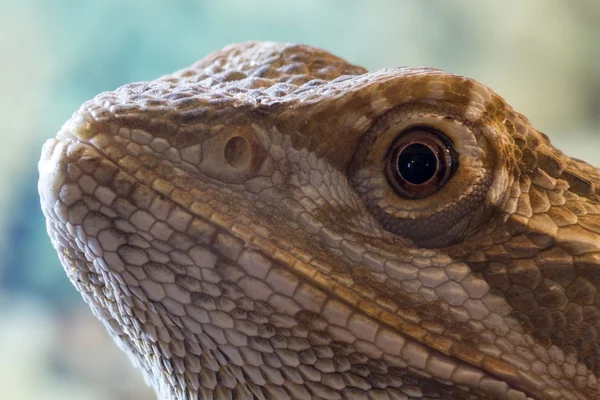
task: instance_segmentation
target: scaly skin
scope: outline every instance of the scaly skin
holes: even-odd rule
[[[224,48],[189,68],[151,82],[128,85],[87,102],[44,147],[40,164],[40,195],[50,237],[70,279],[117,342],[145,374],[161,399],[233,398],[318,399],[598,399],[600,365],[600,171],[562,153],[490,89],[472,80],[433,69],[393,68],[369,72],[321,50],[304,46],[267,43],[245,43]],[[391,146],[410,126],[425,126],[439,130],[457,156],[454,173],[436,192],[418,200],[400,196],[383,171]]]

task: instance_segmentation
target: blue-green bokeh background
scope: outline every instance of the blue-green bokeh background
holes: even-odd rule
[[[101,1],[69,0],[0,0],[0,399],[151,399],[152,395],[68,282],[47,237],[37,197],[37,160],[43,140],[53,135],[79,105],[94,95],[132,81],[149,80],[185,66],[228,43],[250,40],[273,40],[305,43],[322,47],[370,69],[402,65],[432,66],[475,78],[492,87],[567,152],[600,166],[600,2],[594,0],[568,2],[561,0],[427,1],[405,0],[336,0],[254,0],[240,1],[160,0]]]

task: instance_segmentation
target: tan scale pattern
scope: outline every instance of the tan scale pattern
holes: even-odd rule
[[[162,399],[244,398],[307,399],[591,399],[598,397],[600,303],[596,296],[600,266],[600,175],[597,169],[563,154],[491,90],[472,80],[433,69],[394,68],[368,72],[326,52],[305,46],[268,43],[245,43],[222,49],[184,70],[152,82],[131,84],[99,96],[83,105],[41,152],[39,190],[51,240],[70,279]],[[449,181],[433,195],[419,200],[402,199],[388,183],[382,167],[389,147],[407,126],[432,126],[447,136],[458,156],[459,167]]]

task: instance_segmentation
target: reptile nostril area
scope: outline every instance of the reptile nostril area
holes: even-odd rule
[[[199,166],[199,171],[204,174],[224,182],[242,184],[259,172],[268,153],[267,153],[256,132],[236,127],[222,132],[206,139],[202,144],[202,160]]]
[[[244,137],[240,136],[232,136],[227,142],[225,146],[224,152],[224,156],[227,163],[233,168],[238,169],[247,168],[249,165],[251,157],[251,150],[250,146],[248,142]]]

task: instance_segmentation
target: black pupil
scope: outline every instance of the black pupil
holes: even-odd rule
[[[425,183],[433,177],[437,169],[437,160],[435,155],[430,148],[422,144],[415,143],[404,148],[398,157],[397,164],[398,171],[402,177],[410,183],[417,185]]]

